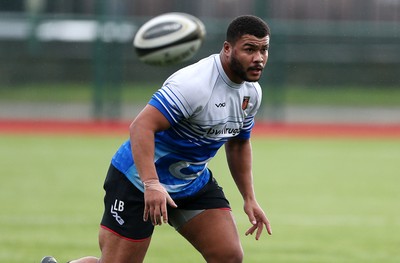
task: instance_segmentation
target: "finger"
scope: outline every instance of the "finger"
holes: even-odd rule
[[[160,208],[154,208],[153,213],[153,225],[160,225],[162,224],[161,219],[161,217]]]
[[[155,212],[154,211],[153,209],[153,213],[150,214],[151,220],[151,221],[154,226],[158,224],[157,221],[157,216]]]
[[[259,222],[257,226],[256,240],[259,240],[259,236],[260,237],[263,230],[263,223],[261,222]]]
[[[148,221],[148,216],[149,212],[148,207],[149,206],[145,205],[143,217],[143,219],[145,222]]]
[[[268,221],[265,225],[268,233],[270,235],[272,235],[272,230],[271,226],[269,222]]]
[[[173,200],[167,192],[166,198],[167,200],[167,202],[171,207],[176,208],[178,207],[174,201]]]
[[[252,235],[257,227],[256,222],[257,224],[257,222],[253,214],[249,215],[248,214],[249,220],[251,222],[252,226],[253,227],[251,227],[246,231],[245,235],[251,234]]]
[[[162,216],[164,224],[165,223],[169,222],[168,221],[168,215],[166,207],[166,205],[163,205],[161,209]]]
[[[149,219],[154,226],[154,215],[152,207],[150,210],[149,208],[148,217]]]
[[[250,234],[251,236],[257,228],[257,225],[254,225],[248,229],[245,233],[246,236]]]
[[[257,221],[253,214],[250,214],[249,216],[248,214],[249,220],[250,221],[252,225],[256,225],[257,223]]]
[[[153,225],[155,226],[160,225],[161,225],[161,219],[159,217],[155,216],[154,219]]]
[[[267,217],[265,215],[261,218],[263,219],[259,222],[262,224],[264,224],[267,230],[267,233],[270,235],[272,235],[272,230],[271,225]]]

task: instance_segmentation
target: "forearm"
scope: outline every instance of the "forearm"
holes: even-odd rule
[[[234,139],[227,142],[225,146],[226,155],[229,168],[232,176],[244,200],[244,201],[248,201],[255,200],[255,196],[253,184],[252,167],[252,153],[251,144],[249,140]]]
[[[130,134],[131,149],[136,168],[142,181],[154,179],[158,179],[158,177],[154,163],[155,145],[154,137],[156,132],[168,129],[169,127],[169,122],[156,108],[148,104],[139,114],[131,124],[129,128]]]
[[[165,188],[160,184],[154,163],[155,149],[155,136],[156,132],[167,129],[170,126],[168,120],[153,106],[147,105],[135,119],[129,127],[131,148],[132,154],[137,171],[144,185],[144,205],[143,220],[146,221],[150,218],[153,225],[159,225],[168,221],[167,204],[173,207],[177,207]]]
[[[246,235],[256,233],[256,240],[258,240],[265,224],[268,233],[272,234],[271,226],[264,212],[256,200],[253,186],[252,165],[252,152],[250,140],[230,139],[225,145],[227,160],[231,173],[240,192],[243,197],[244,203],[244,211],[248,216],[252,226],[246,231]]]
[[[142,181],[145,181],[153,179],[158,179],[154,163],[154,133],[140,125],[137,125],[134,121],[130,127],[130,137],[132,154],[134,158],[135,165],[139,175]]]

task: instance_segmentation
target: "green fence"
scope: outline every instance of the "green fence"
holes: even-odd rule
[[[118,118],[120,114],[122,90],[124,86],[135,86],[147,83],[159,86],[165,78],[184,64],[167,67],[157,67],[145,65],[138,60],[131,44],[135,31],[151,16],[119,16],[105,7],[105,1],[96,1],[93,14],[60,14],[31,12],[27,13],[1,13],[0,22],[0,90],[12,89],[21,85],[38,84],[52,84],[56,87],[61,83],[78,83],[92,87],[91,96],[94,118]],[[316,87],[320,88],[336,86],[381,87],[400,87],[400,29],[398,22],[393,21],[307,20],[282,19],[270,14],[270,8],[275,1],[253,1],[252,11],[263,18],[271,25],[272,33],[269,64],[260,82],[265,88],[268,97],[267,102],[276,113],[272,114],[274,119],[282,118],[278,110],[284,106],[285,88],[290,87]],[[225,34],[225,29],[231,18],[222,16],[200,17],[206,25],[207,35],[202,47],[190,63],[209,55],[220,51]],[[175,1],[178,8],[190,8],[189,4],[184,5],[179,1]]]

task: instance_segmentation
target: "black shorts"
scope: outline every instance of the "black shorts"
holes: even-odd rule
[[[118,170],[111,164],[104,184],[105,195],[104,200],[105,209],[101,223],[101,227],[106,229],[120,236],[133,241],[139,241],[147,238],[152,235],[154,228],[150,220],[143,222],[144,202],[144,194],[138,189],[127,179],[125,175]],[[187,219],[174,218],[182,215],[185,216],[185,211],[187,211],[186,215],[193,216],[197,213],[192,211],[199,211],[198,213],[206,209],[230,209],[230,205],[223,192],[223,190],[217,183],[215,179],[211,176],[209,182],[197,193],[193,196],[180,199],[173,199],[178,206],[177,209],[168,206],[168,213],[170,224],[174,224],[174,222],[180,222]],[[174,228],[179,228],[175,224]]]

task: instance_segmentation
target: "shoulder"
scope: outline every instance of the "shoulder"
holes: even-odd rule
[[[184,87],[188,87],[201,84],[211,79],[214,71],[217,71],[215,60],[216,55],[212,55],[199,61],[195,63],[185,67],[177,71],[173,74],[166,80],[164,84],[172,84]]]
[[[204,102],[208,100],[212,93],[215,84],[219,76],[219,72],[215,60],[216,55],[212,55],[182,69],[171,75],[164,83],[162,89],[168,93],[172,93],[176,96],[185,101],[194,108],[199,104],[204,104]]]
[[[257,82],[247,82],[247,85],[250,90],[255,94],[258,99],[261,99],[262,97],[262,89],[259,83]]]

